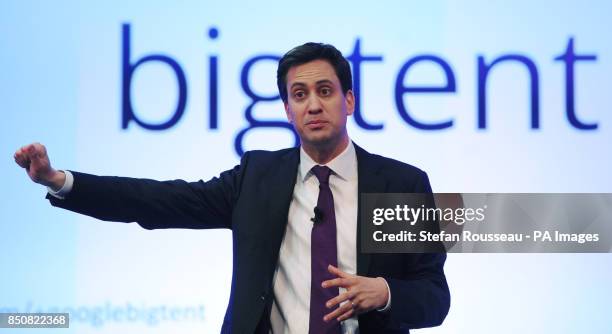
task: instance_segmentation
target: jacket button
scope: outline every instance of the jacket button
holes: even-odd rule
[[[265,301],[265,295],[261,295],[260,297],[262,301]]]

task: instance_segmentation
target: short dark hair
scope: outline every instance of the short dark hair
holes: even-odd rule
[[[287,84],[286,76],[290,68],[316,60],[321,59],[329,62],[334,69],[337,76],[341,84],[344,95],[352,88],[352,79],[351,70],[348,62],[344,57],[341,52],[332,45],[320,43],[309,42],[294,48],[289,51],[280,59],[277,71],[277,85],[281,99],[286,103],[288,99]]]

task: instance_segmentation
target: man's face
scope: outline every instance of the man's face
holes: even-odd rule
[[[350,90],[344,95],[340,81],[330,63],[324,60],[315,60],[310,62],[290,68],[286,76],[286,82],[288,95],[285,109],[289,122],[293,124],[303,144],[315,146],[323,146],[336,145],[346,134],[346,126],[347,116],[352,114],[354,110],[354,96]]]

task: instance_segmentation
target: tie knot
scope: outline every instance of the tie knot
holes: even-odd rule
[[[331,174],[331,170],[329,167],[325,166],[315,165],[317,166],[312,167],[312,171],[317,178],[320,184],[328,184],[330,175]]]

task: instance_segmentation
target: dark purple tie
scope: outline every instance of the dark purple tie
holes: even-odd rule
[[[337,255],[336,224],[333,197],[329,184],[329,180],[331,169],[325,166],[313,166],[312,171],[319,181],[319,194],[317,204],[318,211],[315,215],[315,219],[311,234],[311,285],[309,331],[310,334],[328,333],[340,334],[341,330],[340,324],[337,320],[333,319],[328,322],[324,321],[322,317],[336,309],[328,309],[324,304],[329,300],[339,295],[339,288],[322,288],[321,284],[323,281],[335,278],[327,269],[330,264],[337,267]]]

